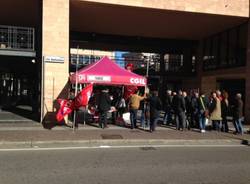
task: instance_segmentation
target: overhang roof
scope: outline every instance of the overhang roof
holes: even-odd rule
[[[41,11],[41,1],[37,0],[2,0],[0,4],[1,5],[0,18],[0,25],[6,25],[28,27],[35,27],[40,24],[40,19],[39,19]]]
[[[106,4],[81,1],[71,1],[70,16],[70,31],[89,32],[105,34],[148,37],[165,38],[175,39],[194,40],[198,40],[209,35],[217,33],[241,24],[249,19],[245,17],[239,17],[219,15],[210,14],[196,13],[155,9],[125,6]]]

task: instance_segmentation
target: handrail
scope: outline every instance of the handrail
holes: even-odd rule
[[[28,51],[35,51],[35,29],[30,27],[22,27],[12,26],[0,25],[0,49],[3,50],[9,50]]]

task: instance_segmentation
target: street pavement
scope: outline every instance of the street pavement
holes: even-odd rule
[[[240,144],[248,145],[250,140],[250,134],[239,135],[235,135],[232,133],[233,129],[232,127],[230,133],[225,133],[213,131],[208,131],[205,133],[200,133],[198,129],[196,129],[189,131],[176,131],[174,127],[158,126],[156,132],[150,133],[147,128],[146,130],[141,128],[132,130],[128,127],[124,127],[115,125],[109,125],[109,128],[105,129],[101,129],[92,124],[93,125],[86,125],[80,124],[78,128],[74,130],[63,125],[57,125],[46,129],[47,126],[45,126],[39,123],[31,122],[26,122],[20,123],[0,123],[0,149],[11,148],[26,148],[49,147],[70,147],[74,146],[78,147],[115,146],[137,146],[146,145],[150,146],[155,145],[242,145]],[[250,127],[245,127],[245,133],[249,128]]]
[[[250,184],[250,178],[249,172],[250,168],[250,146],[230,147],[216,147],[210,146],[208,147],[167,147],[163,148],[159,147],[117,148],[72,149],[56,150],[30,150],[0,151],[0,183],[7,184],[25,183],[26,184],[79,184],[131,184],[135,183],[140,184],[230,184]]]

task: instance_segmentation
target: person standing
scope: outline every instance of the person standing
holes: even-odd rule
[[[118,102],[117,109],[118,112],[117,113],[118,117],[122,118],[123,117],[123,113],[124,113],[126,108],[126,104],[125,100],[122,96],[122,95],[118,98],[120,98]]]
[[[220,90],[216,90],[215,92],[217,97],[221,102],[223,98],[223,96],[222,98],[221,91]]]
[[[172,110],[171,106],[173,97],[171,95],[172,91],[171,90],[167,90],[166,96],[163,104],[165,113],[164,115],[163,124],[170,125],[168,124],[172,121],[172,117],[171,110]]]
[[[191,107],[192,103],[191,105],[192,99],[192,92],[191,94],[187,94],[187,93],[188,92],[184,91],[183,90],[182,95],[185,101],[186,111],[187,114],[191,114],[192,106]]]
[[[156,131],[155,130],[156,126],[159,116],[159,112],[161,109],[162,104],[160,98],[158,96],[158,91],[154,91],[153,90],[152,95],[149,99],[150,111],[150,132]]]
[[[103,89],[100,94],[100,95],[98,99],[98,109],[100,118],[99,123],[99,127],[105,129],[103,128],[107,128],[107,113],[110,109],[111,108],[111,104],[112,100],[108,93],[109,92],[108,89]]]
[[[192,97],[191,100],[191,119],[190,123],[192,128],[196,128],[199,127],[199,94],[198,92],[194,92]]]
[[[219,98],[217,96],[215,92],[213,92],[212,95],[211,100],[209,106],[210,118],[212,121],[212,125],[214,130],[220,131],[220,123],[222,119],[221,114],[221,102]]]
[[[144,99],[145,97],[145,93],[144,96],[140,96],[139,93],[139,89],[136,94],[131,95],[131,97],[130,97],[128,105],[130,114],[131,128],[132,129],[137,128],[137,112],[140,106],[140,101]]]
[[[228,94],[225,90],[222,95],[221,107],[222,123],[222,131],[224,132],[228,132],[229,130],[228,126],[227,117],[229,114],[229,107]]]
[[[201,92],[201,94],[198,101],[199,103],[198,107],[199,125],[201,133],[205,133],[206,123],[206,121],[209,115],[208,112],[209,101],[207,97],[206,97],[204,92]]]
[[[150,122],[149,124],[149,118],[148,116],[149,110],[147,98],[146,98],[142,100],[141,99],[140,105],[141,115],[140,120],[142,129],[143,128],[144,129],[149,126]],[[148,93],[146,96],[148,97]]]
[[[241,98],[242,98],[242,95],[239,93],[237,93],[235,98],[235,102],[233,108],[233,120],[235,128],[235,133],[238,134],[239,134],[243,135],[244,131],[243,130],[242,119],[243,121],[243,102]]]
[[[182,95],[182,91],[179,91],[177,96],[176,94],[173,98],[173,99],[172,103],[175,115],[176,127],[177,130],[180,130],[181,127],[183,131],[184,130],[186,122],[186,118],[185,113],[186,110],[185,101]]]

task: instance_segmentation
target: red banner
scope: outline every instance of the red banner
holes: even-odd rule
[[[74,99],[74,108],[77,109],[82,106],[86,106],[88,103],[88,102],[93,90],[93,84],[90,84],[87,86],[79,93],[78,94]]]
[[[73,100],[59,99],[58,100],[59,105],[60,103],[60,107],[57,113],[56,118],[58,122],[62,121],[64,117],[65,116],[69,114],[73,111],[83,106],[85,106],[89,103],[88,102],[93,90],[93,84],[90,84],[84,88]]]
[[[59,99],[57,100],[60,105],[60,107],[57,113],[56,118],[58,122],[62,121],[64,117],[65,116],[69,114],[73,111],[73,105],[72,101],[63,99]]]

